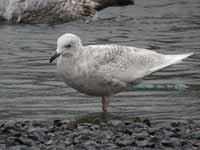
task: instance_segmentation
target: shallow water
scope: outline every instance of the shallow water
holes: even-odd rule
[[[72,117],[101,111],[101,102],[99,97],[91,97],[77,92],[64,84],[56,73],[55,64],[49,64],[48,60],[51,54],[55,51],[56,45],[56,38],[66,32],[70,32],[79,35],[83,40],[83,44],[98,44],[113,43],[133,46],[151,49],[167,54],[172,54],[190,52],[195,52],[195,55],[191,57],[182,63],[156,73],[146,78],[143,85],[156,85],[147,90],[132,90],[118,94],[112,100],[110,110],[115,114],[119,114],[145,117],[149,117],[155,122],[167,122],[177,120],[183,120],[191,118],[200,122],[200,74],[200,60],[200,0],[178,0],[175,2],[172,0],[150,0],[136,0],[135,6],[109,8],[98,13],[98,17],[91,20],[85,21],[81,20],[56,26],[44,25],[0,25],[0,120],[17,119],[48,119],[63,118],[67,119]],[[186,85],[187,89],[179,91],[172,85]],[[164,90],[166,85],[170,85],[171,89]]]

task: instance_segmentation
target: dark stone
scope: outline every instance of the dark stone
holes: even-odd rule
[[[141,149],[134,146],[128,146],[120,148],[120,150],[139,150]],[[142,148],[142,150],[143,150],[143,149]]]
[[[109,144],[102,144],[97,146],[97,148],[104,150],[111,150],[118,149],[118,146],[112,143],[107,143]]]
[[[31,128],[33,129],[29,129],[28,132],[28,137],[29,137],[35,141],[39,141],[43,143],[48,140],[48,136],[46,131],[48,130],[45,128]]]
[[[145,140],[148,136],[147,134],[139,134],[135,136],[135,139],[139,141],[141,141]]]
[[[99,128],[101,127],[98,125],[94,125],[89,128],[93,131],[100,129]]]
[[[67,137],[64,142],[65,145],[68,146],[73,144],[73,139],[68,137]]]
[[[55,127],[60,127],[62,125],[62,121],[60,120],[55,120],[54,119],[53,124]]]
[[[191,138],[195,139],[200,140],[200,128],[198,132],[197,130],[196,132],[191,134],[191,136],[190,134]]]
[[[69,130],[73,130],[77,128],[78,124],[77,123],[72,121],[73,122],[69,122],[67,126],[68,131]]]
[[[161,143],[163,146],[168,147],[174,148],[175,146],[174,142],[166,140],[162,140]]]
[[[153,136],[154,137],[151,137],[149,141],[151,143],[155,143],[156,144],[161,140],[157,137]]]
[[[144,141],[135,142],[137,143],[138,147],[147,147],[149,145],[149,141],[148,140],[144,140]]]
[[[13,136],[9,137],[9,135],[5,140],[6,147],[7,146],[14,146],[18,143],[15,143],[15,137],[11,137]]]
[[[74,142],[75,144],[82,143],[89,140],[91,138],[87,135],[80,135],[74,139]]]
[[[125,135],[115,140],[115,144],[119,146],[119,147],[130,146],[136,146],[136,144],[135,139],[130,136],[125,136]]]
[[[149,119],[144,119],[143,122],[144,123],[148,126],[151,127],[151,123]]]
[[[53,145],[47,148],[46,147],[43,149],[52,150],[66,150],[66,147],[64,145],[60,144],[58,145]]]
[[[143,122],[124,121],[115,119],[107,122],[104,121],[98,124],[90,122],[70,122],[60,120],[48,121],[11,121],[3,123],[0,123],[0,150],[14,150],[12,149],[21,150],[38,150],[42,149],[47,150],[92,150],[98,150],[102,149],[109,150],[130,150],[141,150],[139,149],[148,150],[191,150],[199,150],[200,148],[199,132],[200,126],[198,123],[191,122],[191,125],[189,122],[183,123],[176,123],[171,125],[167,125],[163,127],[149,127]],[[71,123],[73,125],[69,127]]]
[[[148,128],[148,130],[149,134],[154,135],[158,130],[158,128],[156,127],[150,127],[152,128]]]
[[[171,125],[173,127],[178,127],[182,124],[179,122],[172,122]]]
[[[132,122],[127,120],[125,121],[124,122],[124,123],[126,126],[132,124]]]
[[[15,146],[10,147],[6,150],[32,150],[32,149],[26,146],[22,145],[17,145]]]

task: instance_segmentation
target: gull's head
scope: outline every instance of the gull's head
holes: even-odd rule
[[[82,45],[81,41],[79,37],[73,34],[65,33],[67,34],[65,34],[58,38],[57,43],[57,47],[56,52],[50,59],[50,63],[54,61],[52,60],[55,60],[58,56],[63,55],[73,55],[73,53],[74,53],[79,49],[80,49]]]

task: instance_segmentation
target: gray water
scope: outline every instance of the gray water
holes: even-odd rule
[[[199,71],[200,63],[200,1],[198,0],[136,0],[135,6],[108,8],[98,13],[97,19],[93,18],[86,21],[81,20],[64,24],[52,26],[48,25],[0,25],[0,120],[17,119],[66,119],[78,116],[84,114],[99,112],[101,111],[101,102],[99,97],[91,97],[77,92],[63,83],[56,73],[56,68],[55,64],[49,64],[48,60],[50,56],[56,49],[56,39],[66,32],[77,34],[83,39],[83,44],[104,44],[111,43],[134,46],[144,48],[152,49],[165,54],[173,54],[191,52],[195,52],[195,55],[180,64],[171,67],[156,73],[145,79],[144,84],[149,85],[158,85],[161,87],[167,85],[184,85],[188,88],[180,91],[175,89],[163,89],[153,88],[146,90],[132,90],[118,94],[112,99],[110,109],[111,113],[132,116],[148,117],[155,122],[165,122],[177,120],[183,120],[191,118],[200,122],[200,69]]]

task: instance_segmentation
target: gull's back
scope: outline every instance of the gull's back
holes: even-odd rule
[[[91,45],[84,48],[87,49],[87,50],[90,56],[88,63],[92,66],[95,65],[98,70],[96,71],[100,74],[105,75],[112,76],[112,77],[124,82],[132,82],[137,79],[141,78],[150,73],[150,70],[153,68],[163,64],[166,63],[165,55],[160,54],[151,50],[141,49],[133,47],[114,45]]]
[[[83,48],[88,51],[87,52],[89,56],[88,60],[88,64],[89,68],[93,68],[91,74],[104,78],[104,80],[108,80],[112,81],[113,80],[118,81],[121,83],[126,84],[133,83],[150,74],[157,71],[177,63],[193,54],[193,53],[182,54],[176,55],[164,55],[151,50],[143,49],[132,47],[127,46],[111,45],[90,45]]]

